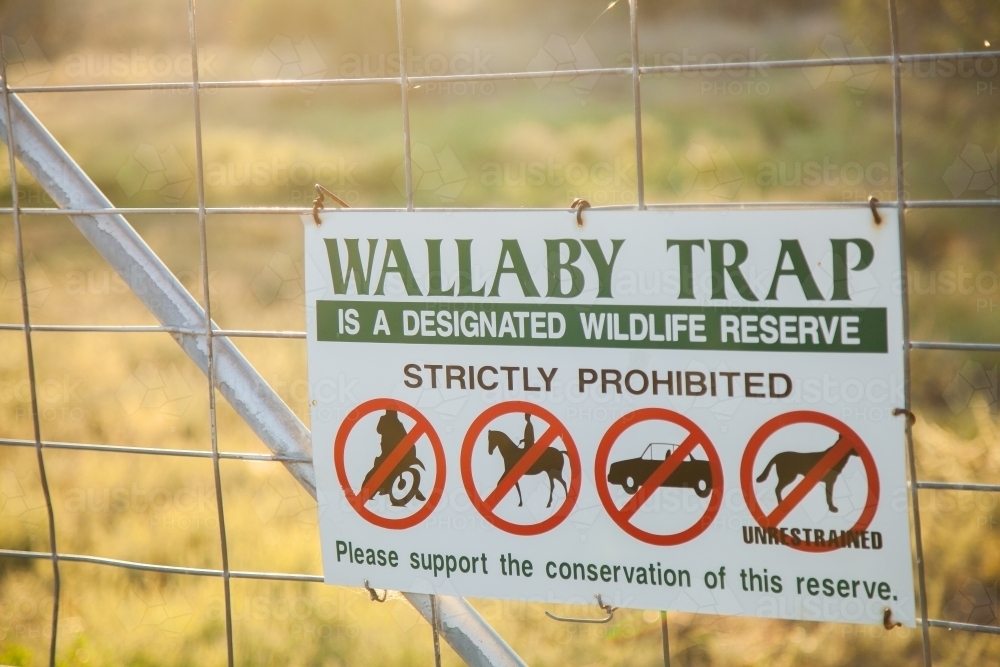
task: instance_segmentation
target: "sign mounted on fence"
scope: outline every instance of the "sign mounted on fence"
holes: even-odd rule
[[[915,624],[902,417],[904,362],[898,230],[893,222],[875,223],[868,209],[696,212],[587,211],[583,228],[565,211],[339,212],[324,214],[320,227],[304,217],[311,420],[326,582],[427,593],[591,604],[595,594],[617,606],[794,619],[882,624],[886,607],[906,626]]]

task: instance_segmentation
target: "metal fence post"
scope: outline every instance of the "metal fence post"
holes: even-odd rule
[[[121,215],[113,213],[69,216],[74,224],[159,321],[175,330],[170,334],[206,376],[209,371],[204,310]],[[227,337],[214,337],[215,385],[235,410],[314,498],[317,494],[312,463],[310,433]],[[15,156],[60,208],[78,210],[113,209],[113,205],[15,94],[8,94],[11,125],[17,131]],[[464,599],[439,596],[437,607],[442,636],[465,662],[474,667],[527,667],[523,661]],[[426,621],[433,621],[429,595],[404,594]],[[0,118],[0,131],[7,140],[8,115],[5,111]]]

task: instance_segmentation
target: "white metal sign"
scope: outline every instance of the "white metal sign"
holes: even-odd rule
[[[304,218],[311,418],[326,582],[418,592],[590,604],[596,595],[617,606],[793,619],[882,624],[886,608],[906,626],[915,624],[904,456],[904,422],[892,410],[903,405],[904,358],[897,230],[893,222],[876,224],[866,209],[706,212],[587,211],[583,227],[567,212],[340,212],[324,214],[322,227]]]

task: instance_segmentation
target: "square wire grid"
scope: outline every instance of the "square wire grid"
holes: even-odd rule
[[[546,79],[608,74],[630,76],[634,117],[637,190],[637,206],[605,208],[656,209],[793,208],[828,207],[829,202],[789,202],[674,204],[646,205],[642,151],[641,74],[715,72],[748,68],[773,69],[891,64],[893,80],[893,118],[895,134],[896,198],[886,206],[894,209],[900,229],[905,352],[905,413],[910,413],[909,349],[1000,352],[1000,344],[957,342],[910,341],[906,293],[905,214],[907,208],[996,208],[997,200],[905,200],[902,135],[901,68],[906,64],[1000,57],[1000,51],[900,54],[896,0],[888,0],[891,55],[879,56],[640,66],[636,0],[630,0],[631,67],[571,70],[407,76],[401,0],[395,0],[400,77],[209,81],[199,81],[195,0],[187,0],[192,80],[183,82],[7,87],[6,58],[0,43],[0,75],[3,79],[3,101],[7,119],[11,118],[10,94],[20,93],[121,91],[126,90],[191,90],[193,101],[196,160],[197,207],[78,209],[27,208],[19,205],[14,150],[8,150],[12,206],[0,212],[12,215],[19,277],[23,324],[0,324],[0,330],[24,330],[34,440],[0,439],[0,445],[34,447],[48,518],[49,553],[0,549],[0,557],[51,560],[53,571],[53,604],[49,664],[55,667],[60,593],[60,560],[147,571],[221,578],[223,584],[228,665],[234,665],[231,578],[310,582],[323,582],[321,575],[230,570],[220,472],[220,459],[308,463],[312,461],[272,455],[218,451],[214,337],[305,338],[305,331],[222,330],[212,327],[206,235],[206,216],[233,214],[310,214],[314,209],[302,207],[206,207],[200,93],[210,89],[354,85],[399,86],[401,97],[406,210],[414,211],[408,97],[411,85],[541,78]],[[22,215],[92,215],[107,213],[197,214],[199,228],[200,262],[205,320],[203,331],[160,326],[118,326],[32,325],[30,320],[20,219]],[[162,332],[202,336],[208,341],[209,409],[211,452],[47,441],[41,440],[32,338],[32,331],[87,332]],[[52,499],[45,470],[45,448],[208,458],[212,459],[221,551],[222,569],[185,568],[58,552]],[[925,489],[1000,493],[1000,485],[917,481],[910,422],[907,418],[907,448],[924,666],[931,667],[929,627],[998,634],[998,627],[928,618],[918,490]],[[7,146],[16,146],[14,123],[7,122]],[[855,202],[843,206],[869,207],[875,203]],[[435,632],[435,657],[439,660]]]

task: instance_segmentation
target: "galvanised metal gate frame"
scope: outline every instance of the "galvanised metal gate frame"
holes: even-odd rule
[[[25,340],[34,440],[0,439],[0,445],[35,448],[48,518],[49,552],[0,550],[0,558],[50,559],[53,569],[53,607],[49,665],[55,667],[60,593],[60,560],[158,572],[222,578],[224,593],[228,665],[234,665],[230,580],[234,578],[321,582],[317,575],[230,571],[219,461],[225,459],[281,462],[314,498],[316,494],[309,431],[232,344],[231,337],[305,338],[305,332],[218,329],[211,318],[206,225],[208,216],[235,214],[310,214],[312,209],[295,207],[253,207],[207,208],[205,199],[200,94],[204,89],[368,85],[400,86],[407,211],[414,211],[408,100],[410,86],[435,82],[468,82],[612,74],[632,77],[638,205],[637,209],[721,209],[830,207],[828,202],[782,202],[649,205],[645,204],[640,95],[641,74],[707,72],[750,68],[770,69],[870,65],[892,65],[896,179],[896,201],[878,206],[893,209],[900,229],[904,320],[905,410],[909,411],[909,350],[920,349],[999,352],[1000,344],[909,341],[904,218],[907,209],[999,207],[998,200],[905,200],[902,136],[901,67],[908,63],[1000,57],[1000,50],[966,53],[900,54],[896,0],[888,0],[892,55],[729,63],[640,66],[636,0],[630,0],[631,67],[410,77],[406,72],[402,0],[395,0],[400,77],[248,81],[199,81],[195,0],[188,0],[189,37],[192,63],[190,82],[16,87],[7,86],[6,56],[0,43],[0,77],[3,81],[2,138],[8,146],[12,206],[0,210],[12,216],[21,296],[23,324],[0,324],[0,330],[22,330]],[[32,332],[168,332],[209,379],[210,452],[49,441],[41,439]],[[166,566],[58,552],[54,513],[45,468],[45,449],[59,449],[212,459],[220,532],[222,570]],[[196,161],[197,207],[115,208],[17,97],[18,93],[166,90],[191,90],[194,105]],[[162,326],[120,326],[32,325],[29,315],[22,235],[21,216],[66,215],[157,318]],[[438,631],[469,666],[521,666],[525,664],[464,599],[405,593],[405,597],[435,629],[435,658]],[[199,221],[203,309],[125,220],[125,214],[195,214]],[[912,436],[907,419],[907,447],[924,665],[931,667],[929,627],[1000,634],[1000,627],[928,619],[918,491],[922,489],[1000,492],[1000,485],[917,481]],[[219,452],[216,425],[216,389],[272,451],[273,455]],[[27,208],[19,204],[15,157],[53,198],[59,208]],[[664,615],[664,662],[670,664]],[[861,201],[842,206],[869,206]]]

